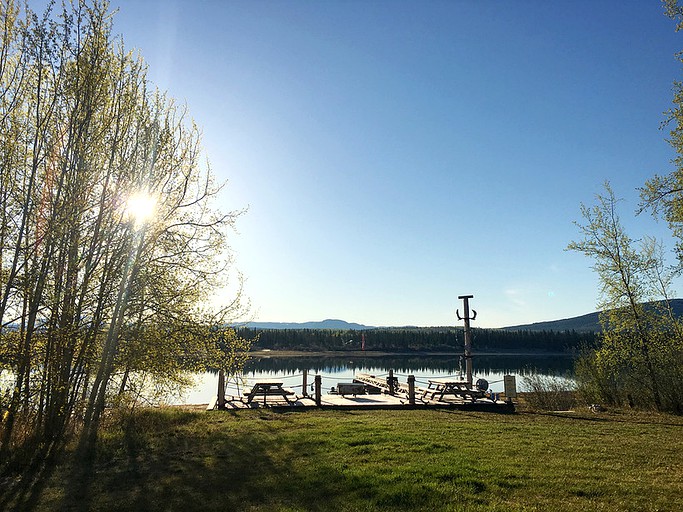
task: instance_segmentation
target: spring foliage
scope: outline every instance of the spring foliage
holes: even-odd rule
[[[220,189],[201,157],[199,132],[185,111],[148,82],[145,63],[112,35],[112,20],[107,2],[78,0],[36,15],[13,0],[0,0],[0,285],[0,369],[4,382],[0,405],[3,411],[1,449],[6,455],[19,441],[33,439],[47,444],[60,439],[75,421],[92,437],[105,404],[142,387],[142,379],[155,378],[155,383],[174,385],[184,381],[186,371],[209,366],[231,369],[241,365],[246,342],[222,326],[241,311],[239,297],[222,306],[207,306],[210,297],[224,282],[231,267],[226,238],[240,212],[224,213],[212,206]]]
[[[669,110],[667,121],[671,129],[668,141],[677,155],[672,161],[674,170],[666,176],[654,175],[641,189],[641,212],[647,210],[666,221],[677,241],[675,251],[678,264],[670,268],[665,265],[665,252],[661,244],[650,238],[637,242],[627,235],[617,213],[617,201],[609,184],[605,185],[605,195],[598,195],[594,207],[582,206],[583,224],[578,224],[583,238],[570,244],[569,249],[579,251],[592,258],[601,284],[603,334],[600,347],[595,351],[588,351],[577,364],[577,375],[581,382],[581,390],[589,401],[647,407],[683,413],[683,394],[680,384],[683,380],[683,327],[670,308],[670,284],[683,268],[683,82],[675,81],[673,107]],[[666,15],[677,21],[677,31],[683,26],[683,10],[677,0],[664,0]],[[678,58],[683,62],[683,53]]]

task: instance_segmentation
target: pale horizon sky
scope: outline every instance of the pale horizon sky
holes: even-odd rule
[[[111,8],[119,8],[114,28],[129,49],[139,49],[148,64],[151,81],[185,105],[203,132],[206,155],[218,180],[229,180],[220,204],[224,211],[249,207],[231,241],[237,267],[243,274],[254,321],[299,322],[336,318],[374,326],[407,325],[460,325],[455,316],[459,295],[474,294],[471,305],[478,313],[475,327],[500,327],[576,316],[595,311],[599,285],[588,258],[563,250],[579,233],[572,221],[580,220],[579,203],[591,204],[607,179],[624,202],[621,213],[634,238],[653,233],[673,245],[668,228],[645,215],[635,218],[639,187],[655,173],[670,173],[673,152],[665,141],[668,131],[659,129],[672,100],[672,81],[681,78],[681,67],[674,55],[683,45],[659,2],[594,0],[494,2],[438,1],[267,1],[111,0]]]

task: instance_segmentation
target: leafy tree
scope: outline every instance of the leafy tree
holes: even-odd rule
[[[668,141],[676,153],[676,157],[672,160],[675,170],[667,175],[656,175],[646,182],[645,186],[641,189],[641,211],[650,210],[655,217],[661,215],[668,223],[678,241],[676,248],[679,260],[683,263],[683,82],[678,80],[673,83],[673,106],[668,111],[665,125],[672,125]],[[664,0],[666,14],[677,23],[676,30],[683,28],[683,8],[677,0]],[[676,56],[683,63],[683,51]]]
[[[669,307],[669,285],[674,274],[666,270],[660,245],[649,237],[637,243],[626,234],[616,210],[617,202],[610,185],[605,183],[605,195],[597,195],[597,204],[590,208],[582,204],[581,209],[585,224],[576,223],[584,238],[570,243],[568,249],[581,252],[594,260],[593,268],[597,272],[601,286],[601,300],[599,307],[603,312],[601,319],[603,330],[600,347],[579,364],[578,373],[586,377],[593,394],[604,401],[645,405],[652,403],[658,409],[680,409],[681,403],[664,399],[663,391],[668,372],[676,368],[671,359],[683,349],[680,327]]]
[[[647,404],[650,399],[657,407],[683,413],[683,397],[678,389],[683,375],[683,328],[668,306],[671,295],[669,288],[672,279],[683,267],[683,82],[675,81],[673,107],[669,110],[666,124],[673,125],[668,141],[678,155],[672,161],[676,170],[665,176],[657,175],[647,181],[641,191],[641,204],[639,212],[647,210],[667,221],[677,242],[676,253],[680,265],[674,270],[667,269],[664,263],[664,252],[662,246],[652,239],[647,238],[637,247],[625,233],[615,212],[616,201],[608,184],[606,196],[598,196],[598,205],[591,209],[581,207],[586,224],[580,227],[585,239],[579,242],[572,242],[569,247],[593,258],[602,286],[602,296],[608,309],[603,319],[604,331],[601,347],[595,353],[590,353],[579,362],[577,373],[586,377],[586,387],[592,396],[608,401]],[[683,9],[677,0],[664,0],[666,14],[677,23],[676,30],[683,28]],[[647,307],[645,303],[654,299],[665,299]],[[677,56],[683,62],[683,52]]]
[[[17,420],[29,437],[47,449],[58,444],[70,427],[81,427],[87,444],[94,440],[104,404],[136,387],[143,375],[178,383],[185,381],[187,370],[208,365],[229,370],[239,367],[245,342],[224,326],[242,310],[239,296],[229,304],[208,308],[208,302],[231,268],[226,236],[241,212],[223,213],[212,206],[221,188],[201,160],[199,131],[182,108],[149,85],[143,59],[124,50],[122,43],[112,36],[112,19],[105,0],[77,0],[54,12],[52,3],[41,16],[21,7],[13,0],[0,0],[0,215],[0,368],[14,380],[8,393],[0,393],[3,418],[0,440],[0,460],[4,460],[18,441]],[[154,213],[143,220],[140,197]]]

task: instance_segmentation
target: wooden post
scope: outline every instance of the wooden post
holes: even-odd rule
[[[303,384],[302,382],[303,388],[303,396],[306,397],[308,396],[307,389],[307,369],[304,369],[303,372]]]
[[[389,388],[389,395],[394,396],[395,392],[393,369],[390,369],[389,372],[388,380]]]
[[[226,404],[225,393],[225,379],[224,370],[220,368],[218,375],[218,379],[217,402],[217,409],[224,409]]]
[[[412,405],[416,404],[415,403],[415,377],[414,375],[410,375],[408,376],[409,398],[409,403]]]
[[[315,375],[315,381],[314,379],[315,387],[315,402],[317,406],[321,406],[321,393],[322,383],[321,376],[319,375]]]

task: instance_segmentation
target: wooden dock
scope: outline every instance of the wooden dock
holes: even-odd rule
[[[383,378],[368,374],[356,374],[353,378],[355,385],[339,383],[339,390],[348,390],[357,392],[345,394],[333,393],[323,395],[317,385],[315,395],[293,396],[289,393],[273,392],[273,389],[279,389],[280,382],[268,382],[267,388],[262,381],[255,383],[251,391],[241,396],[225,396],[222,406],[219,406],[218,398],[214,399],[207,409],[244,410],[254,408],[266,408],[280,410],[326,409],[390,409],[446,408],[506,413],[514,412],[515,406],[511,399],[504,400],[487,398],[482,390],[465,388],[462,382],[438,381],[430,381],[430,388],[421,388],[414,385],[414,379],[407,384],[399,382],[390,372],[389,377]],[[446,386],[441,390],[440,385]],[[364,388],[357,385],[362,384]]]

